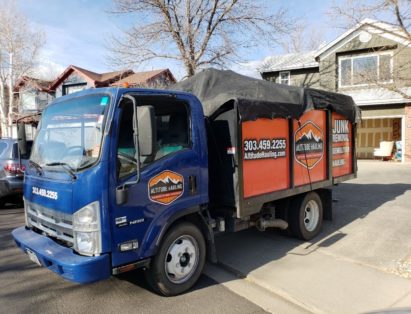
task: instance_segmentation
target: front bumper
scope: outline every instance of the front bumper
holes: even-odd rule
[[[93,257],[81,256],[74,253],[72,249],[60,245],[49,238],[39,234],[23,226],[13,230],[12,234],[16,243],[26,254],[28,249],[35,253],[41,265],[49,269],[68,280],[84,284],[93,282],[109,278],[111,275],[110,259],[108,254],[104,254],[99,256]]]

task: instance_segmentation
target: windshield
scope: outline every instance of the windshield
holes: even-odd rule
[[[99,159],[103,130],[103,125],[106,109],[110,101],[110,97],[106,95],[92,95],[61,102],[47,108],[43,114],[39,129],[32,149],[31,160],[41,166],[53,166],[65,164],[75,171],[76,171],[94,164]]]

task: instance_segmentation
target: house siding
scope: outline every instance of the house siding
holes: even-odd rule
[[[338,91],[343,93],[354,89],[365,88],[363,87],[338,87],[338,57],[341,56],[357,55],[363,53],[376,52],[385,49],[384,51],[392,51],[393,55],[393,73],[394,77],[399,77],[396,81],[396,86],[400,87],[411,86],[411,49],[386,38],[374,34],[369,42],[365,43],[361,42],[357,36],[342,46],[335,52],[320,60],[320,65],[319,69],[320,77],[320,84],[321,88],[332,91]]]
[[[23,90],[20,90],[18,98],[19,106],[19,112],[24,114],[31,111],[35,111],[44,109],[47,104],[51,102],[55,98],[51,94],[43,91],[39,91],[39,90],[33,87],[28,88]]]
[[[315,68],[304,69],[294,70],[290,70],[290,85],[304,87],[320,88],[320,79],[319,68],[317,67]],[[262,74],[263,79],[267,80],[272,82],[279,83],[279,73],[285,71],[276,71],[274,72],[267,72]]]
[[[56,97],[59,97],[64,95],[64,87],[67,86],[72,85],[81,84],[85,83],[86,84],[84,88],[86,89],[94,87],[95,86],[89,83],[91,82],[86,81],[83,77],[74,72],[68,76],[56,89],[55,94]]]
[[[319,70],[320,82],[320,88],[330,91],[334,91],[334,93],[337,89],[337,76],[336,57],[337,56],[333,55],[320,62]]]
[[[391,106],[387,105],[383,106],[368,106],[363,108],[361,112],[361,117],[364,118],[377,118],[383,116],[401,116],[405,114],[405,112],[404,105],[398,104],[400,105]]]
[[[397,87],[411,87],[411,48],[409,47],[399,46],[394,52],[394,76],[395,82]]]

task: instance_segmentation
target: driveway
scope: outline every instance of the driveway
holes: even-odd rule
[[[387,308],[407,307],[411,308],[411,165],[390,162],[370,161],[359,161],[358,178],[341,184],[334,189],[334,216],[332,221],[325,221],[321,234],[311,241],[305,243],[288,237],[276,230],[261,233],[253,229],[219,238],[217,242],[220,262],[224,267],[243,277],[248,281],[258,285],[314,313],[358,313]]]

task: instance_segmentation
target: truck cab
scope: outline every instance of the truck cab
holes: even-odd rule
[[[16,242],[35,262],[50,269],[67,279],[82,283],[93,282],[138,267],[146,267],[156,271],[160,268],[164,279],[152,274],[150,281],[155,289],[159,290],[159,281],[166,281],[170,284],[160,291],[165,294],[174,294],[196,281],[201,271],[205,256],[205,241],[200,227],[204,224],[201,204],[208,203],[207,147],[204,116],[197,97],[181,92],[177,93],[134,89],[118,89],[108,88],[89,90],[59,98],[44,111],[25,176],[24,197],[26,225],[12,232]],[[160,249],[162,254],[160,259],[152,260]],[[166,248],[160,246],[167,240]]]

